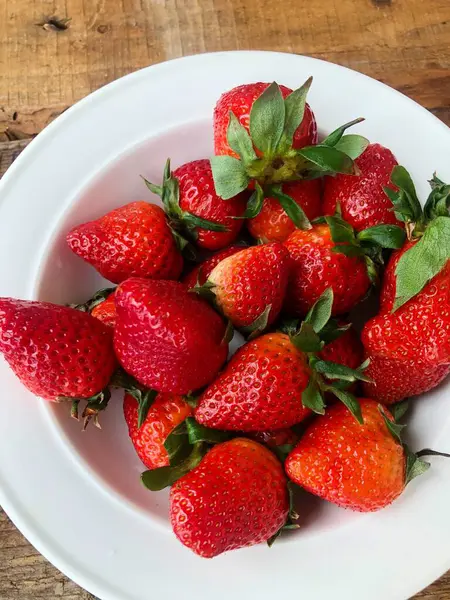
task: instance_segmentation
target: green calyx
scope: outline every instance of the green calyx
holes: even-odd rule
[[[111,391],[108,387],[89,398],[77,398],[62,396],[58,398],[58,402],[71,402],[71,408],[70,413],[72,418],[79,420],[79,406],[80,402],[87,402],[81,416],[83,423],[83,430],[84,432],[91,421],[97,429],[101,429],[101,426],[99,422],[99,413],[104,410],[105,410],[111,397]]]
[[[296,508],[296,491],[300,489],[296,484],[291,481],[290,480],[287,484],[288,495],[289,499],[289,510],[287,518],[285,524],[272,536],[267,540],[267,544],[270,548],[283,532],[297,529],[301,527],[300,523],[299,525],[300,516]]]
[[[174,429],[165,440],[164,445],[169,457],[169,466],[145,471],[141,476],[142,483],[152,491],[158,491],[173,484],[179,479],[197,466],[208,451],[213,445],[225,442],[235,436],[231,433],[208,428],[200,424],[192,417],[188,417]]]
[[[228,143],[239,158],[228,156],[216,156],[210,159],[217,193],[224,199],[229,199],[246,189],[251,181],[256,181],[263,188],[289,181],[315,178],[337,173],[356,174],[358,171],[354,161],[364,150],[369,142],[360,136],[344,136],[345,129],[363,120],[357,119],[344,125],[332,133],[319,145],[302,148],[297,150],[293,148],[293,140],[295,132],[303,120],[306,103],[306,97],[313,79],[309,78],[304,84],[284,99],[277,83],[272,83],[253,104],[250,114],[249,131],[243,126],[231,111],[227,135]]]
[[[366,361],[357,369],[351,369],[347,366],[329,361],[322,360],[318,355],[325,345],[346,332],[349,326],[342,327],[330,319],[333,302],[333,289],[328,288],[310,310],[305,319],[296,331],[295,324],[290,322],[285,330],[289,332],[290,338],[295,347],[307,355],[311,371],[311,376],[308,385],[302,394],[302,401],[303,405],[318,414],[324,415],[326,406],[325,399],[325,392],[331,393],[344,403],[359,423],[363,423],[361,409],[358,401],[355,396],[346,390],[354,381],[371,381],[363,374],[370,361]]]
[[[216,232],[225,232],[230,231],[225,225],[204,219],[187,211],[182,210],[180,206],[180,196],[179,183],[177,178],[173,176],[170,167],[170,159],[167,159],[163,176],[163,181],[161,186],[156,185],[144,178],[143,179],[149,190],[160,197],[162,201],[164,209],[169,219],[172,229],[179,234],[180,231],[190,239],[194,241],[198,238],[198,229]],[[179,240],[176,240],[179,246]]]
[[[403,166],[395,166],[391,175],[391,182],[399,188],[397,192],[387,187],[383,189],[392,202],[396,218],[404,222],[408,238],[416,242],[413,246],[403,253],[398,262],[395,270],[396,280],[396,295],[393,307],[393,313],[419,293],[429,281],[439,273],[447,263],[450,258],[450,221],[449,217],[450,197],[450,185],[444,183],[435,174],[430,181],[431,191],[422,209],[412,178]]]
[[[402,247],[406,239],[406,234],[403,228],[395,225],[385,224],[377,225],[358,232],[337,213],[333,216],[328,216],[323,218],[329,227],[332,239],[335,244],[333,252],[345,254],[347,256],[361,257],[365,261],[369,278],[374,285],[378,285],[378,272],[384,261],[382,251],[385,249],[398,249]]]
[[[110,385],[115,388],[122,389],[128,394],[132,396],[138,403],[138,428],[140,428],[146,420],[149,410],[153,404],[157,396],[157,391],[145,388],[140,384],[130,375],[120,368],[119,368],[114,375]]]
[[[93,309],[104,301],[115,291],[116,287],[111,287],[102,289],[96,292],[89,300],[82,304],[72,304],[68,306],[82,312],[86,312],[91,313]]]

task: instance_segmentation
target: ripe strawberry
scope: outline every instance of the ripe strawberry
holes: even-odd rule
[[[410,240],[397,252],[393,254],[386,269],[381,295],[380,314],[368,322],[363,331],[362,338],[367,357],[371,360],[367,373],[373,383],[368,383],[366,389],[374,398],[387,404],[428,391],[440,383],[450,371],[450,220],[448,216],[448,207],[450,203],[450,187],[434,176],[431,181],[432,191],[422,210],[410,176],[403,167],[396,167],[391,178],[400,191],[390,194],[397,214],[405,221]]]
[[[162,186],[158,186],[146,181],[148,188],[160,196],[167,214],[174,228],[193,240],[199,247],[211,250],[216,250],[226,247],[235,240],[243,225],[243,219],[237,218],[242,216],[245,210],[247,199],[247,193],[240,193],[224,202],[216,193],[213,180],[210,161],[203,159],[189,162],[179,167],[171,174],[170,169],[170,162],[167,160]]]
[[[111,293],[107,298],[95,306],[91,311],[91,315],[105,324],[113,328],[115,327],[116,317],[116,309],[115,304],[114,293]]]
[[[361,340],[358,334],[354,328],[351,327],[337,338],[327,343],[317,355],[323,360],[330,361],[344,365],[352,369],[356,369],[360,366],[364,359],[364,352]],[[347,325],[343,322],[339,322],[340,328]]]
[[[370,363],[366,373],[373,383],[365,383],[365,390],[377,400],[386,404],[396,403],[404,398],[421,394],[437,386],[450,372],[450,262],[415,296],[391,314],[396,296],[396,268],[401,257],[414,246],[415,242],[408,242],[403,249],[393,254],[386,269],[381,295],[381,305],[380,314],[369,321],[363,329],[362,340]]]
[[[240,438],[235,439],[213,447],[196,468],[181,478],[173,485],[170,495],[170,517],[174,533],[183,544],[202,557],[211,558],[227,551],[260,543],[268,540],[285,524],[289,510],[289,502],[284,472],[280,462],[267,448],[251,440]]]
[[[124,369],[146,387],[162,392],[184,394],[207,385],[215,376],[226,359],[228,351],[228,342],[225,338],[226,326],[220,316],[202,299],[187,290],[185,285],[177,282],[165,281],[155,281],[131,278],[117,288],[115,296],[117,314],[114,343],[117,356]]]
[[[90,264],[105,278],[115,283],[119,283],[132,276],[143,277],[151,279],[177,279],[182,271],[183,260],[178,250],[172,233],[163,210],[158,206],[141,201],[130,203],[112,211],[98,219],[78,226],[71,230],[67,236],[67,242],[72,251]]]
[[[244,249],[244,246],[237,245],[233,245],[216,253],[195,267],[180,280],[190,289],[197,285],[201,286],[205,284],[210,274],[216,265],[224,259]]]
[[[370,144],[356,162],[361,174],[357,177],[343,174],[325,178],[323,205],[323,212],[327,215],[334,215],[339,204],[344,219],[358,231],[380,224],[401,224],[397,219],[392,209],[392,205],[383,188],[387,186],[392,189],[396,189],[390,182],[391,171],[398,163],[390,150],[378,144]]]
[[[277,198],[269,197],[264,199],[261,211],[257,216],[247,221],[247,228],[252,236],[265,242],[284,242],[296,228],[295,224],[285,211]],[[281,191],[293,199],[302,209],[307,217],[310,221],[315,219],[321,215],[321,182],[317,179],[286,183],[282,185]]]
[[[402,492],[405,486],[405,454],[401,444],[396,440],[390,432],[376,402],[369,399],[360,399],[364,422],[363,426],[357,422],[341,403],[329,407],[325,416],[317,418],[308,428],[293,451],[289,455],[284,466],[289,478],[308,491],[340,506],[363,512],[379,510],[394,501]]]
[[[214,110],[214,142],[216,155],[222,155],[239,156],[230,147],[227,138],[227,133],[231,110],[242,125],[249,131],[250,113],[255,101],[270,84],[259,82],[236,87],[222,95],[218,101]],[[306,104],[303,120],[295,132],[293,140],[293,147],[297,149],[317,143],[317,127],[314,115],[310,107]],[[283,98],[292,93],[292,89],[279,85]]]
[[[141,427],[138,427],[138,416],[139,408],[137,400],[130,394],[125,394],[124,401],[124,414],[128,427],[128,432],[136,452],[141,460],[148,469],[153,469],[169,465],[169,457],[163,443],[169,434],[187,417],[191,415],[192,410],[182,397],[174,394],[167,394],[159,393],[148,411],[147,416]]]
[[[63,398],[87,399],[100,393],[108,384],[117,365],[113,350],[111,329],[90,315],[71,308],[44,302],[25,301],[8,298],[0,298],[0,350],[18,378],[33,394],[52,401],[57,401]]]
[[[289,336],[281,333],[270,333],[262,336],[246,344],[237,351],[224,370],[210,386],[201,395],[195,411],[195,418],[199,423],[215,429],[242,431],[263,431],[289,427],[301,421],[312,412],[302,404],[302,393],[308,385],[311,373],[305,354],[299,351],[291,342]]]
[[[213,284],[212,290],[215,295],[215,302],[225,316],[237,327],[250,327],[264,313],[264,322],[257,328],[262,330],[276,320],[283,304],[287,287],[290,265],[290,259],[288,251],[279,243],[274,243],[247,248],[221,261],[213,270],[208,279],[208,284]]]
[[[297,230],[292,233],[284,244],[291,256],[292,262],[291,271],[286,299],[286,309],[292,314],[304,316],[325,290],[331,287],[334,293],[334,298],[332,314],[337,315],[346,313],[364,297],[370,286],[370,281],[364,259],[360,256],[348,256],[334,251],[337,245],[332,238],[330,226],[323,224],[313,226],[310,230]]]

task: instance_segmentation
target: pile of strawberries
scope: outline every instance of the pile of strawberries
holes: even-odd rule
[[[99,292],[84,305],[65,306],[6,298],[0,298],[0,350],[20,380],[36,395],[54,402],[70,402],[72,416],[78,418],[80,401],[84,422],[98,424],[99,413],[107,407],[113,387],[124,390],[124,412],[132,444],[146,468],[141,480],[152,491],[171,485],[170,514],[173,530],[182,543],[204,558],[265,541],[271,543],[281,531],[302,525],[302,505],[295,502],[297,486],[333,503],[357,511],[380,510],[400,495],[408,482],[430,466],[402,443],[400,420],[407,408],[405,399],[436,387],[450,372],[450,187],[433,175],[429,197],[422,208],[410,177],[389,149],[345,131],[361,119],[343,125],[318,143],[316,120],[306,100],[310,80],[297,90],[261,83],[242,85],[222,95],[214,110],[215,157],[184,164],[172,172],[168,160],[160,185],[145,181],[147,187],[161,198],[162,208],[146,201],[134,201],[67,233],[69,248],[116,286]],[[361,302],[371,293],[379,296],[378,313],[364,323],[361,334],[351,326],[349,312],[361,321]],[[229,343],[237,329],[246,342],[229,358]]]

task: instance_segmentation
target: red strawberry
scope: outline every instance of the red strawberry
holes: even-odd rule
[[[414,297],[404,304],[395,312],[391,313],[396,295],[396,268],[400,259],[415,243],[408,242],[403,249],[393,254],[386,269],[381,295],[381,313],[369,321],[364,327],[362,339],[370,363],[366,373],[373,383],[365,383],[365,391],[381,402],[389,404],[399,401],[406,397],[418,395],[436,387],[450,372],[450,262]]]
[[[406,221],[406,229],[411,240],[392,256],[386,269],[381,296],[380,314],[368,322],[363,330],[362,339],[370,363],[367,372],[373,383],[368,383],[366,389],[378,400],[388,404],[428,391],[440,383],[450,371],[450,223],[448,212],[450,201],[450,187],[434,176],[430,182],[432,190],[422,210],[411,177],[403,167],[396,167],[390,177],[400,190],[389,194],[397,213]]]
[[[52,401],[57,401],[61,398],[87,399],[100,393],[108,384],[117,365],[113,350],[111,329],[88,314],[71,308],[44,302],[37,302],[4,298],[0,298],[0,350],[18,378],[33,394]]]
[[[273,333],[264,335],[248,343],[239,349],[219,376],[202,394],[195,410],[195,417],[198,422],[209,427],[217,429],[241,431],[261,431],[285,428],[301,421],[312,412],[302,405],[302,393],[308,385],[311,373],[305,354],[299,351],[291,342],[289,336],[281,333]]]
[[[324,499],[343,507],[362,512],[375,511],[387,506],[401,494],[405,486],[405,457],[403,448],[390,432],[376,402],[369,399],[360,399],[364,423],[359,425],[342,403],[329,407],[325,416],[317,418],[308,428],[286,460],[285,468],[289,478],[300,486]]]
[[[136,452],[141,460],[148,469],[153,469],[169,465],[169,458],[163,443],[172,430],[176,427],[187,417],[191,415],[192,410],[182,397],[174,394],[167,394],[159,393],[148,411],[147,417],[139,429],[138,424],[138,402],[131,394],[125,394],[124,401],[124,414],[128,427],[129,434]]]
[[[171,174],[170,169],[170,162],[167,161],[162,186],[156,186],[146,180],[146,183],[150,190],[161,196],[165,209],[174,228],[181,231],[187,237],[193,240],[199,247],[211,250],[216,250],[226,247],[235,240],[243,225],[243,220],[236,217],[241,217],[245,211],[247,199],[247,193],[241,193],[225,201],[216,194],[212,173],[210,161],[205,159],[189,162],[179,167]]]
[[[132,278],[121,284],[117,289],[115,296],[117,315],[114,342],[116,353],[124,369],[146,387],[162,392],[184,394],[207,385],[215,376],[226,359],[228,351],[228,342],[224,340],[226,327],[220,316],[202,299],[195,294],[187,291],[186,286],[178,282],[164,281],[154,281]]]
[[[295,224],[285,211],[278,200],[272,197],[264,199],[261,211],[257,216],[247,221],[247,228],[252,236],[265,242],[284,242],[288,237],[296,228]],[[282,187],[282,192],[292,198],[303,210],[307,218],[311,221],[315,219],[321,215],[321,184],[319,179],[285,183]]]
[[[254,102],[270,84],[258,82],[260,83],[245,84],[234,88],[221,96],[216,105],[214,112],[214,133],[215,155],[228,155],[236,157],[238,156],[230,147],[227,140],[227,132],[230,116],[229,118],[230,110],[236,116],[241,124],[249,131],[250,112]],[[317,144],[317,127],[313,112],[307,103],[303,120],[295,132],[293,142],[293,147],[297,149],[308,145]],[[286,87],[281,85],[280,89],[284,99],[292,93],[292,89]]]
[[[286,521],[289,509],[289,502],[285,476],[281,464],[267,448],[251,440],[240,438],[235,439],[213,447],[196,468],[181,478],[173,485],[170,495],[170,517],[174,532],[181,542],[200,556],[211,558],[227,551],[260,543],[266,541],[280,529]]]
[[[198,285],[204,285],[215,266],[224,259],[244,249],[244,246],[233,245],[216,253],[212,256],[201,263],[186,274],[181,281],[190,289]]]
[[[286,300],[286,307],[290,313],[300,316],[305,316],[309,310],[327,288],[332,288],[334,295],[332,314],[337,315],[346,313],[364,297],[370,286],[370,281],[364,259],[360,256],[349,256],[333,251],[336,246],[332,239],[329,225],[322,224],[313,226],[310,230],[297,230],[292,233],[284,244],[292,257],[292,264]]]
[[[256,432],[248,436],[256,441],[262,443],[266,445],[270,448],[275,449],[281,446],[287,445],[291,445],[295,444],[298,440],[298,435],[290,428],[289,428],[260,432]]]
[[[111,293],[106,299],[98,304],[92,309],[91,314],[92,316],[101,321],[106,325],[113,327],[115,326],[116,316],[116,309],[115,304],[114,293]]]
[[[141,201],[128,204],[112,211],[98,219],[75,227],[67,236],[67,241],[72,251],[89,263],[105,278],[115,283],[119,283],[132,276],[154,279],[177,279],[182,271],[183,259],[177,249],[175,241],[163,210],[158,206]]]
[[[289,252],[280,243],[274,243],[247,248],[221,261],[213,270],[208,279],[209,283],[214,284],[212,290],[215,295],[215,301],[222,312],[236,327],[248,327],[268,309],[267,318],[260,328],[261,330],[275,321],[281,309],[285,296],[290,266]]]
[[[323,210],[325,215],[334,215],[338,204],[339,204],[344,219],[358,231],[380,224],[401,224],[396,218],[390,201],[383,189],[386,186],[396,189],[390,182],[390,177],[394,166],[398,164],[392,152],[379,144],[370,144],[356,162],[360,172],[359,176],[339,174],[334,177],[326,177],[324,189]]]
[[[334,362],[344,365],[352,369],[356,369],[360,366],[364,359],[363,357],[364,353],[362,344],[358,334],[354,328],[351,327],[337,338],[326,344],[324,348],[317,355],[323,360]],[[344,322],[339,322],[339,326],[342,327],[346,325]]]

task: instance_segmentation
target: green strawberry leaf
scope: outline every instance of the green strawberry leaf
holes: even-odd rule
[[[241,331],[246,334],[248,334],[248,340],[251,340],[255,338],[259,335],[267,328],[268,324],[269,315],[272,308],[272,304],[268,304],[265,308],[261,314],[253,321],[253,323],[245,327],[241,327]]]
[[[405,400],[400,402],[395,403],[389,407],[391,413],[395,421],[395,422],[399,422],[404,415],[405,415],[409,408],[409,400]]]
[[[338,244],[330,250],[335,253],[339,253],[349,257],[360,257],[364,255],[364,251],[361,247],[354,245],[342,244]]]
[[[288,95],[284,101],[285,107],[285,121],[283,135],[283,144],[286,148],[290,148],[292,145],[294,133],[303,121],[307,95],[311,86],[313,78],[311,76],[302,86]]]
[[[208,280],[202,285],[195,285],[194,287],[189,289],[189,292],[197,294],[209,303],[214,305],[216,295],[213,290],[216,288],[216,284]]]
[[[142,473],[141,480],[145,487],[152,491],[159,491],[171,485],[198,465],[206,452],[206,446],[200,442],[194,446],[189,456],[175,466],[168,466],[146,471]]]
[[[428,222],[439,216],[449,216],[450,198],[450,185],[448,185],[443,182],[434,174],[430,182],[432,190],[424,206],[424,215],[427,222]]]
[[[269,155],[273,154],[278,145],[284,130],[286,110],[284,100],[280,89],[277,83],[273,82],[254,102],[250,112],[250,135],[254,145],[262,152]]]
[[[366,264],[367,272],[369,278],[371,282],[374,287],[378,287],[379,285],[379,274],[378,269],[376,265],[372,259],[367,255],[364,255],[364,259]]]
[[[326,390],[332,393],[346,406],[355,418],[360,424],[365,424],[362,416],[361,407],[356,397],[352,394],[347,391],[343,390],[333,386],[327,386]]]
[[[200,442],[205,442],[209,444],[213,444],[222,443],[230,439],[233,435],[232,433],[224,431],[209,428],[200,424],[192,417],[187,417],[185,421],[188,438],[191,445],[194,445]]]
[[[291,317],[284,317],[280,322],[277,328],[277,330],[288,335],[293,336],[299,331],[300,323],[300,319]]]
[[[328,173],[332,172],[336,173],[353,174],[355,173],[355,166],[353,160],[348,156],[342,152],[332,147],[325,145],[318,145],[303,148],[297,151],[297,154],[306,159],[318,167],[322,171]]]
[[[171,232],[175,241],[175,243],[179,252],[182,253],[191,246],[190,242],[182,236],[172,227],[171,228]]]
[[[227,200],[232,198],[247,188],[250,180],[246,173],[243,162],[231,156],[215,156],[210,159],[214,183],[216,192],[222,199]]]
[[[396,213],[402,213],[407,220],[414,222],[420,222],[422,215],[422,208],[416,192],[414,184],[410,175],[406,169],[400,165],[395,165],[391,174],[391,182],[399,188],[400,194],[395,195],[385,191],[393,202]]]
[[[369,144],[369,140],[362,136],[352,134],[343,136],[340,140],[334,147],[348,156],[352,159],[355,160],[365,151]]]
[[[171,467],[175,466],[187,458],[192,449],[187,435],[186,422],[184,421],[173,429],[164,441],[164,446],[167,452],[169,459],[169,463]]]
[[[399,260],[395,270],[396,280],[396,295],[393,308],[394,312],[421,291],[428,282],[440,272],[450,258],[450,219],[446,217],[438,217],[428,225],[423,235],[416,244],[406,251]]]
[[[345,124],[341,126],[334,131],[325,138],[321,143],[324,145],[330,146],[332,147],[339,143],[347,129],[355,125],[364,121],[364,118],[358,118]]]
[[[309,381],[308,385],[302,393],[301,399],[304,407],[308,408],[314,412],[314,413],[322,415],[325,414],[325,410],[326,406],[324,402],[322,393],[316,381],[311,377]]]
[[[344,325],[340,325],[336,319],[330,319],[325,326],[321,329],[320,334],[320,339],[327,344],[337,339],[347,331],[351,328],[351,323]]]
[[[231,321],[229,320],[228,320],[226,329],[223,337],[221,341],[221,344],[229,344],[231,341],[234,335],[234,327]]]
[[[384,408],[382,405],[378,405],[379,410],[387,427],[393,438],[401,444],[403,444],[401,437],[402,431],[405,427],[405,425],[394,422],[387,416]]]
[[[358,369],[353,369],[341,364],[329,361],[318,360],[312,365],[315,371],[332,380],[342,380],[352,382],[359,380],[366,382],[371,382],[371,380],[363,374],[364,364]]]
[[[139,404],[138,413],[138,428],[140,428],[147,418],[148,412],[155,400],[157,395],[157,391],[149,389],[140,393],[140,400],[138,400]]]
[[[256,159],[257,157],[253,147],[253,143],[247,130],[239,121],[232,111],[229,112],[229,122],[227,132],[227,141],[232,150],[238,154],[245,165]]]
[[[309,323],[303,322],[299,332],[289,338],[294,345],[294,346],[301,351],[306,353],[315,352],[319,352],[323,347],[323,343],[318,335],[314,330],[313,326]]]
[[[345,243],[353,245],[356,244],[356,240],[355,233],[352,226],[339,216],[335,215],[336,216],[326,216],[325,219],[330,229],[331,236],[334,243]]]
[[[281,444],[283,445],[276,446],[273,450],[279,459],[279,461],[284,463],[287,457],[294,448],[296,446],[292,444]]]
[[[307,323],[311,324],[315,332],[318,333],[323,329],[330,319],[334,296],[332,288],[331,287],[326,289],[307,314],[304,321]]]
[[[199,400],[199,396],[195,396],[192,392],[188,392],[190,393],[183,395],[183,399],[187,404],[193,408],[196,408]]]
[[[282,192],[281,186],[273,186],[270,191],[270,195],[278,200],[284,211],[293,222],[297,228],[304,230],[311,229],[311,224],[301,206],[295,202],[295,200],[290,196]]]
[[[283,531],[290,530],[298,529],[300,526],[297,521],[300,519],[300,515],[298,513],[296,509],[295,502],[295,490],[300,488],[290,480],[287,484],[288,495],[289,499],[289,509],[288,516],[286,522],[272,537],[267,540],[267,544],[270,548],[275,541],[280,535]]]
[[[359,232],[357,235],[357,241],[378,245],[383,248],[394,249],[398,249],[402,247],[406,239],[406,234],[404,229],[395,225],[377,225]]]
[[[429,469],[431,465],[427,462],[422,460],[405,445],[404,446],[406,461],[405,484],[406,485],[416,477],[423,474]]]
[[[226,232],[231,230],[223,224],[204,219],[187,211],[183,211],[181,218],[183,222],[183,224],[187,226],[188,229],[197,227],[205,230],[217,232]]]
[[[247,203],[246,209],[244,213],[241,217],[234,217],[237,219],[251,219],[257,216],[261,211],[263,206],[264,198],[264,193],[262,188],[257,181],[255,184],[255,189],[249,199]]]

